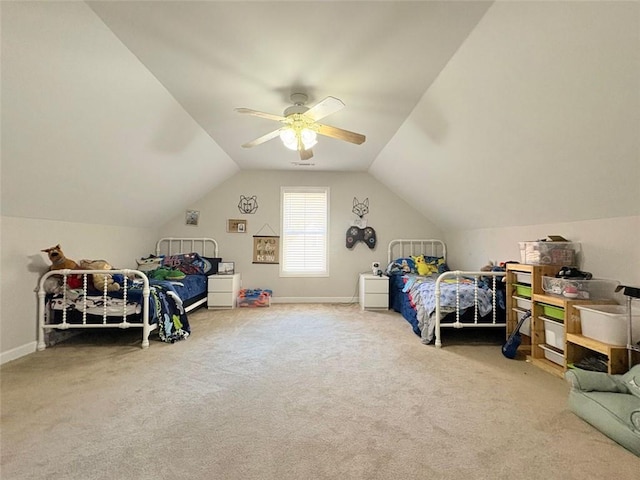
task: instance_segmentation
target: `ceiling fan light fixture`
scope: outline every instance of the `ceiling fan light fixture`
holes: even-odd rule
[[[285,128],[281,130],[279,136],[285,147],[291,150],[298,150],[298,139],[296,133],[293,128],[289,127],[290,128]]]
[[[313,129],[304,127],[300,129],[300,125],[295,125],[281,129],[279,135],[285,147],[291,150],[297,151],[298,150],[308,150],[317,144],[317,134]]]
[[[300,139],[303,145],[305,150],[307,150],[311,148],[317,144],[317,134],[314,130],[307,128],[303,128],[300,133]]]

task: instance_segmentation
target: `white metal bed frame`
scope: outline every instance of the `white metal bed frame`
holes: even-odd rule
[[[212,238],[178,237],[167,237],[159,239],[156,245],[156,255],[174,255],[184,253],[196,252],[205,257],[218,257],[218,244],[216,240]],[[205,294],[205,297],[197,301],[185,308],[185,312],[189,312],[207,303],[207,298]]]
[[[38,320],[39,328],[37,349],[42,350],[46,349],[45,332],[48,330],[121,328],[119,329],[142,328],[142,338],[141,347],[146,349],[149,345],[149,334],[159,326],[149,323],[149,304],[150,288],[147,276],[141,271],[132,269],[110,270],[76,270],[64,269],[46,272],[40,279],[37,289],[38,301]],[[104,306],[101,323],[88,323],[87,318],[87,292],[89,281],[89,275],[101,275],[107,275],[120,274],[124,276],[122,321],[117,323],[107,323],[107,318],[113,319],[113,315],[107,315],[106,300],[108,296],[107,281],[104,282],[103,299]],[[70,275],[81,275],[84,300],[82,312],[82,323],[73,323],[67,322],[67,308],[62,309],[62,323],[48,324],[53,312],[46,308],[46,291],[45,284],[48,279],[55,276],[62,276],[62,285],[63,303],[66,304],[67,286],[67,280]],[[207,257],[218,257],[218,245],[216,240],[211,238],[171,237],[160,238],[156,245],[156,255],[171,255],[195,252]],[[143,282],[143,294],[142,317],[141,322],[128,322],[127,317],[127,285],[135,279]],[[185,308],[185,312],[191,311],[207,302],[206,296]]]
[[[435,314],[435,345],[438,349],[442,346],[441,337],[441,327],[461,328],[466,327],[488,327],[493,328],[506,326],[506,322],[499,322],[497,318],[497,309],[496,290],[498,278],[505,276],[506,272],[461,271],[456,270],[445,272],[437,277],[435,289],[435,301],[436,305]],[[388,264],[395,259],[410,256],[417,256],[421,254],[436,257],[443,257],[446,263],[446,246],[443,241],[436,239],[394,239],[388,245]],[[441,323],[441,281],[452,278],[456,280],[456,321],[451,323]],[[479,314],[477,298],[480,277],[492,277],[492,322],[479,322]],[[473,322],[461,322],[460,302],[460,279],[474,279],[474,293],[475,297]]]
[[[142,328],[142,348],[147,348],[149,344],[149,336],[152,331],[157,328],[157,324],[149,324],[149,301],[150,291],[149,282],[145,274],[140,271],[127,269],[119,270],[79,270],[64,269],[48,271],[40,279],[37,291],[38,297],[38,309],[39,329],[37,349],[41,351],[46,348],[45,335],[46,330],[86,329],[117,328],[123,329]],[[89,275],[101,275],[121,274],[124,278],[123,285],[123,308],[122,321],[118,323],[107,323],[107,318],[114,318],[107,315],[107,281],[104,282],[103,299],[104,305],[102,319],[102,323],[87,323],[87,292]],[[67,308],[62,308],[62,323],[56,324],[47,323],[52,315],[51,309],[46,309],[46,294],[45,283],[50,277],[62,275],[63,302],[66,306],[67,290],[68,292],[67,281],[69,275],[81,275],[82,279],[84,302],[82,312],[82,324],[67,322]],[[127,286],[133,279],[140,280],[143,284],[143,292],[142,319],[140,323],[127,321]]]

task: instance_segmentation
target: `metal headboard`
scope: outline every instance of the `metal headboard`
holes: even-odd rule
[[[446,246],[443,241],[436,239],[395,239],[390,242],[388,248],[388,263],[398,258],[404,258],[410,256],[425,255],[437,257],[444,257],[445,263],[447,259],[446,252]]]
[[[218,257],[218,245],[216,240],[211,238],[191,238],[169,237],[159,239],[156,245],[156,255],[172,255],[182,253],[189,253],[194,252],[206,257]]]

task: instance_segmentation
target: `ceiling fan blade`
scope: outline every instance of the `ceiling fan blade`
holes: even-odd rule
[[[304,150],[299,150],[300,158],[303,161],[311,159],[313,156],[313,154],[312,149],[308,149]]]
[[[328,96],[305,112],[304,115],[316,121],[321,119],[344,108],[345,104],[340,100],[332,96]]]
[[[243,148],[250,148],[259,145],[279,136],[281,128],[276,130],[268,133],[250,142],[248,142],[242,145]]]
[[[239,113],[246,114],[277,121],[283,121],[287,119],[282,116],[271,114],[250,109],[246,108],[236,108],[235,111]]]
[[[331,126],[319,124],[315,124],[318,128],[318,133],[322,135],[346,141],[352,143],[357,144],[361,144],[367,139],[364,135],[349,131],[339,128]]]

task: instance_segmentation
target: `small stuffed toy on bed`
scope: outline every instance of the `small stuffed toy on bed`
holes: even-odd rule
[[[113,275],[109,274],[96,274],[92,276],[93,285],[96,290],[103,291],[106,283],[107,291],[116,291],[120,290],[120,284],[116,282]],[[111,270],[112,266],[103,260],[90,260],[84,259],[80,261],[80,268],[86,270]]]
[[[423,255],[418,256],[412,256],[412,260],[413,259],[416,266],[417,273],[422,276],[429,276],[438,273],[438,268],[437,264],[433,263],[428,263]]]
[[[164,265],[164,255],[157,256],[151,255],[145,258],[136,259],[137,269],[143,272],[150,272],[156,270]]]

